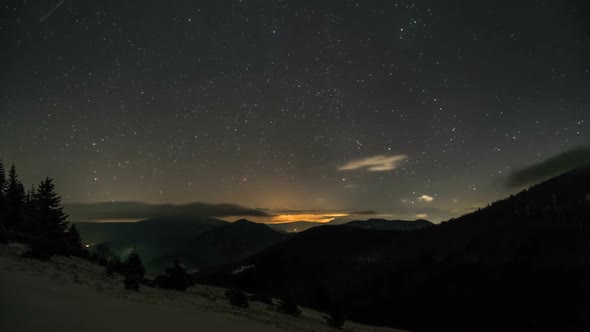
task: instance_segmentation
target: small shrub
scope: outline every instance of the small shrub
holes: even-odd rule
[[[29,250],[24,253],[23,256],[29,258],[36,259],[44,261],[48,261],[52,256],[52,252],[51,247],[48,241],[41,239],[36,239],[31,242],[29,246]]]
[[[249,307],[248,298],[243,292],[238,289],[230,289],[226,290],[225,295],[231,305],[240,307],[244,308],[248,308]]]
[[[281,299],[278,304],[278,308],[277,308],[279,312],[297,317],[301,315],[302,311],[299,307],[293,297],[286,297],[282,299]]]
[[[343,313],[339,310],[334,310],[327,316],[323,317],[328,325],[337,328],[342,328],[345,322],[345,318]]]
[[[127,273],[125,276],[124,281],[124,285],[125,289],[135,291],[139,291],[139,282],[140,278],[137,274]]]
[[[0,244],[7,244],[9,243],[9,239],[8,232],[4,225],[3,224],[1,220],[0,223]]]
[[[259,302],[269,305],[267,306],[272,306],[274,305],[273,300],[270,296],[263,294],[253,294],[249,296],[249,300],[253,302]]]
[[[172,289],[180,291],[186,291],[187,288],[191,286],[191,281],[189,276],[186,271],[185,267],[177,260],[175,260],[174,265],[171,267],[166,268],[166,275],[160,275],[156,277],[155,283],[161,288],[168,289]]]
[[[112,278],[115,271],[114,266],[112,265],[107,265],[105,269],[105,271],[106,275]]]
[[[115,272],[120,273],[124,272],[123,269],[123,264],[120,259],[117,255],[110,256],[105,266],[105,272],[107,276],[112,277]]]

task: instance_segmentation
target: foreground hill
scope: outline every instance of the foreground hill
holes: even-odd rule
[[[408,220],[397,220],[375,219],[370,219],[368,220],[363,220],[353,221],[343,224],[343,226],[355,227],[360,228],[366,229],[385,230],[389,230],[410,231],[424,228],[429,227],[435,225],[429,221],[421,219],[415,220],[414,221]]]
[[[511,330],[589,330],[590,324],[587,314],[590,310],[590,176],[590,169],[580,169],[552,179],[473,213],[438,225],[409,232],[366,230],[343,226],[318,227],[298,234],[256,256],[212,273],[200,275],[201,281],[221,285],[238,285],[247,289],[277,295],[291,293],[304,304],[321,310],[338,304],[350,319],[373,324],[393,326],[421,331],[454,331],[458,330],[497,331],[507,327]]]
[[[264,224],[256,223],[243,219],[229,223],[202,233],[187,241],[182,247],[172,254],[166,255],[155,260],[149,264],[148,268],[152,270],[163,270],[164,267],[170,265],[174,259],[178,259],[190,269],[204,269],[240,260],[266,249],[284,239],[288,235],[277,232]]]
[[[222,220],[213,218],[159,218],[135,222],[115,222],[111,223],[93,222],[75,222],[85,241],[89,244],[105,243],[118,254],[124,256],[134,247],[138,249],[146,262],[178,249],[202,233],[229,223]]]
[[[20,256],[24,249],[16,245],[0,246],[0,300],[2,304],[0,325],[3,331],[19,332],[40,331],[71,332],[138,331],[147,332],[178,331],[254,331],[258,332],[293,331],[340,331],[326,326],[322,319],[323,313],[305,308],[301,317],[295,318],[281,314],[264,304],[251,301],[249,310],[229,306],[223,295],[224,289],[197,285],[189,288],[187,293],[146,287],[142,287],[138,293],[123,290],[121,276],[115,274],[112,278],[107,276],[102,267],[78,258],[57,257],[48,262],[25,259]],[[391,329],[380,328],[350,323],[345,328],[350,331],[387,331],[396,332]]]

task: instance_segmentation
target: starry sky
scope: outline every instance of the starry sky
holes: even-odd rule
[[[13,162],[27,185],[51,175],[66,203],[84,203],[132,201],[155,203],[230,203],[280,214],[284,220],[313,219],[312,213],[336,216],[376,215],[394,218],[425,218],[438,221],[464,213],[515,191],[503,184],[507,175],[563,152],[589,144],[590,38],[587,1],[452,1],[245,0],[193,1],[85,1],[75,0],[3,1],[0,13],[0,156],[6,165]]]

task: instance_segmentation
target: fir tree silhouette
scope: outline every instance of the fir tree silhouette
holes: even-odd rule
[[[7,228],[12,229],[19,230],[22,228],[24,203],[25,197],[25,190],[23,184],[20,182],[16,173],[16,166],[13,164],[9,172],[8,180],[7,180],[5,192],[5,224]]]
[[[7,230],[5,226],[5,204],[6,176],[4,166],[0,159],[0,243],[8,243],[8,234]]]
[[[33,236],[43,236],[43,234],[40,234],[39,224],[37,219],[36,210],[36,190],[33,185],[26,194],[23,204],[23,213],[22,211],[23,225],[22,230],[28,233]]]
[[[55,191],[55,187],[51,178],[46,178],[39,186],[35,195],[36,209],[37,209],[36,213],[47,235],[51,236],[54,235],[62,238],[68,228],[67,215],[63,212],[63,208],[61,205],[61,199]]]
[[[5,197],[6,183],[6,175],[4,166],[1,160],[0,161],[0,221],[4,219],[2,217],[2,213],[4,206]]]
[[[138,251],[134,248],[130,253],[125,262],[124,265],[125,274],[132,274],[136,275],[141,279],[143,278],[146,271]]]
[[[69,254],[80,257],[84,254],[84,248],[82,242],[82,238],[75,224],[71,224],[70,228],[68,229],[67,236],[67,242],[68,250]]]
[[[126,260],[124,264],[124,273],[125,277],[124,282],[124,287],[129,290],[139,291],[139,282],[142,280],[145,273],[145,269],[140,257],[138,251],[134,248],[129,255]]]
[[[35,219],[39,226],[39,233],[40,237],[46,240],[48,245],[47,250],[50,250],[50,254],[67,254],[67,236],[66,232],[68,225],[66,220],[67,216],[63,211],[61,204],[61,199],[56,193],[52,178],[47,178],[39,185],[35,195]]]

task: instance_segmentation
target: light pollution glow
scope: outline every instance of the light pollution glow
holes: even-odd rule
[[[276,224],[293,222],[300,221],[316,222],[323,223],[327,223],[339,217],[346,217],[350,215],[345,213],[323,214],[315,214],[309,213],[307,214],[287,214],[277,215],[272,217],[269,223]]]

